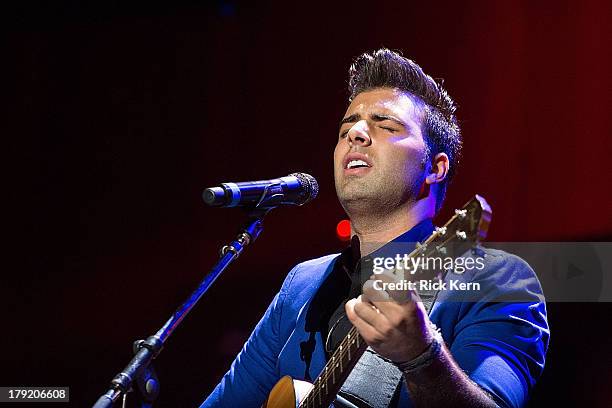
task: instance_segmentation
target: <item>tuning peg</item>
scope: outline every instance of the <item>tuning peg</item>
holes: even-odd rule
[[[460,219],[464,219],[465,218],[467,214],[467,210],[466,209],[458,210],[460,209],[455,209],[455,213]]]

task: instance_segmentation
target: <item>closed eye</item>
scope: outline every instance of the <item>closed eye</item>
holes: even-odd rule
[[[390,127],[380,126],[383,129],[389,131],[393,133],[393,132],[397,132],[399,130]]]

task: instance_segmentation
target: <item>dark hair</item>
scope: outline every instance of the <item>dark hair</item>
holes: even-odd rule
[[[423,72],[422,68],[414,62],[389,49],[382,48],[371,53],[364,53],[355,59],[349,70],[349,102],[362,92],[383,87],[396,88],[418,98],[417,103],[421,105],[424,114],[421,128],[426,141],[427,149],[426,159],[428,164],[437,153],[443,152],[448,155],[450,168],[446,179],[440,184],[439,193],[436,202],[436,213],[441,207],[448,184],[453,177],[460,157],[462,143],[460,129],[455,115],[456,105],[444,88],[431,77]]]

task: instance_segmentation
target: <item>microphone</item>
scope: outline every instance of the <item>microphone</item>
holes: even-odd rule
[[[316,179],[307,173],[293,173],[288,176],[276,179],[233,183],[234,182],[223,183],[219,186],[205,189],[203,193],[203,198],[206,204],[215,207],[231,207],[246,206],[273,207],[279,205],[296,205],[300,206],[316,198],[319,188]]]

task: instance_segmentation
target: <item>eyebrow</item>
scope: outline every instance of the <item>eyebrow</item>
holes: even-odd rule
[[[344,118],[340,121],[339,126],[342,126],[343,124],[356,122],[360,120],[361,119],[361,115],[357,114],[353,114]]]
[[[375,113],[370,115],[371,119],[376,122],[384,121],[385,120],[389,120],[394,122],[402,126],[406,127],[406,124],[402,121],[395,117],[390,115],[380,114]],[[343,118],[340,122],[339,126],[342,126],[343,124],[356,122],[361,120],[361,115],[356,113]]]

